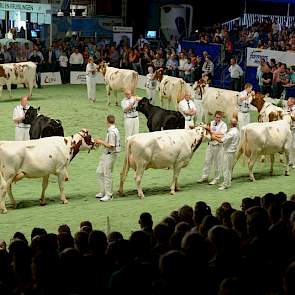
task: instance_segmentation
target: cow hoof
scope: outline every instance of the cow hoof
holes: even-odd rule
[[[176,187],[175,190],[176,192],[181,191],[180,187]]]
[[[65,204],[68,204],[68,200],[66,199],[62,201],[64,205]]]
[[[15,209],[17,208],[17,206],[16,202],[13,202],[12,204],[12,208]]]
[[[270,176],[273,176],[273,172],[271,170],[270,172]]]
[[[117,101],[115,105],[118,106],[118,105]]]
[[[289,176],[290,175],[289,172],[285,171],[285,176]]]
[[[170,191],[170,195],[175,195],[175,191]]]
[[[249,178],[249,181],[254,182],[256,180],[253,178]]]
[[[69,177],[66,177],[64,178],[65,182],[69,181]]]
[[[2,214],[7,214],[7,209],[3,210],[5,209],[2,209]]]
[[[140,199],[144,199],[145,198],[144,195],[138,195]]]
[[[265,159],[261,159],[260,162],[263,163],[265,162]]]
[[[280,163],[284,163],[284,160],[282,159],[280,159]]]

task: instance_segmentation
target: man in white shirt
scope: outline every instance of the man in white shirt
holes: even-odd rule
[[[113,195],[112,186],[112,173],[114,164],[121,149],[120,144],[120,135],[118,130],[115,126],[115,117],[112,115],[107,115],[107,122],[108,128],[106,137],[105,141],[96,138],[95,143],[98,145],[102,145],[105,147],[96,171],[100,185],[100,192],[95,196],[102,201],[107,201],[112,200],[112,193]]]
[[[81,66],[83,65],[83,57],[81,53],[79,52],[78,48],[75,48],[74,52],[70,55],[70,62],[69,60],[70,65],[73,70],[81,70]]]
[[[232,172],[235,156],[239,142],[240,138],[240,133],[237,127],[237,119],[233,118],[230,123],[231,127],[229,131],[227,132],[223,138],[216,137],[217,141],[221,143],[223,143],[224,152],[223,159],[223,174],[224,180],[222,184],[218,189],[221,190],[227,189],[231,186]]]
[[[149,66],[148,69],[148,73],[146,76],[146,82],[145,84],[147,97],[150,101],[151,104],[155,104],[156,90],[157,84],[157,80],[155,79],[155,75],[153,71],[153,67],[151,66]]]
[[[60,72],[61,76],[62,83],[64,84],[68,82],[68,68],[67,70],[68,62],[68,58],[65,53],[64,50],[59,57]]]
[[[222,166],[222,157],[223,147],[222,143],[218,142],[219,141],[212,139],[208,144],[206,152],[202,176],[198,183],[200,183],[208,181],[209,176],[212,164],[214,165],[215,170],[215,174],[213,180],[208,184],[212,185],[216,184],[220,181]],[[216,111],[214,120],[210,124],[210,128],[213,138],[218,137],[223,137],[227,131],[227,125],[222,120],[223,113],[220,111]]]
[[[255,93],[252,89],[254,88],[253,87],[251,83],[246,83],[243,91],[239,93],[238,103],[239,109],[238,116],[238,120],[240,129],[250,123],[250,109],[251,99],[255,94]]]
[[[292,139],[290,148],[289,157],[289,164],[294,170],[295,168],[295,122],[293,121],[292,120],[291,131],[292,135]],[[295,98],[293,97],[289,97],[287,103],[287,111],[290,115],[295,117]]]
[[[231,64],[228,70],[229,70],[231,79],[231,86],[232,90],[236,91],[240,91],[241,89],[241,78],[243,75],[243,71],[239,65],[237,63],[235,58],[232,58],[230,62]]]
[[[142,34],[140,34],[139,38],[133,48],[139,47],[138,48],[138,50],[144,49],[143,48],[145,44],[149,44],[149,42],[145,39],[144,39]]]
[[[28,101],[28,97],[26,96],[22,96],[20,100],[20,104],[15,107],[13,111],[13,120],[16,124],[15,133],[15,140],[17,141],[21,141],[30,140],[29,129],[30,131],[30,124],[24,124],[23,121],[25,118],[25,113],[29,108]]]
[[[194,126],[194,118],[196,115],[197,111],[196,107],[194,103],[191,99],[191,94],[188,92],[186,92],[184,97],[179,103],[179,107],[178,105],[179,110],[185,118],[185,129],[189,129],[191,127],[189,126]]]
[[[125,136],[125,143],[129,136],[140,133],[139,132],[139,122],[138,113],[136,109],[138,103],[137,98],[138,97],[134,97],[129,89],[128,88],[125,92],[125,97],[121,102],[121,106],[123,110],[124,114],[124,118]]]

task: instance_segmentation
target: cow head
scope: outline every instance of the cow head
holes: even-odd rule
[[[145,113],[150,106],[152,106],[152,105],[149,100],[148,98],[144,97],[142,99],[138,100],[138,104],[137,105],[136,110],[140,112]]]
[[[258,112],[260,112],[263,107],[263,106],[265,102],[264,98],[265,96],[263,94],[259,93],[255,93],[255,95],[251,97],[251,104],[257,108]]]
[[[40,107],[36,108],[35,108],[31,106],[26,110],[25,111],[25,119],[23,121],[24,124],[31,124],[38,116],[38,112],[40,111]]]
[[[159,68],[161,69],[156,70],[154,74],[154,79],[159,81],[161,82],[163,78],[164,73],[164,69],[163,68]]]
[[[70,146],[71,144],[70,150],[71,156],[71,160],[74,158],[79,151],[83,151],[88,150],[89,153],[90,151],[90,150],[94,149],[94,146],[95,142],[92,138],[87,129],[81,129],[80,132],[77,133],[73,135],[72,134]],[[65,142],[67,145],[67,138],[65,138]]]
[[[200,97],[202,100],[207,87],[209,86],[208,82],[203,79],[199,79],[201,80],[195,82],[192,88],[195,93],[196,93],[197,97]]]
[[[199,147],[203,140],[205,138],[209,140],[211,140],[211,133],[210,128],[206,125],[202,123],[192,128],[194,139],[192,146],[193,153]]]
[[[102,73],[103,76],[105,76],[107,68],[107,64],[108,65],[105,61],[103,61],[99,63],[97,67],[97,71],[101,73]]]

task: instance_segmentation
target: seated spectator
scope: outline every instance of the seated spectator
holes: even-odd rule
[[[162,59],[160,55],[158,52],[155,56],[155,59],[152,60],[152,64],[155,70],[157,70],[163,67],[164,66],[164,62],[163,57]]]
[[[287,72],[286,66],[285,64],[281,64],[279,68],[274,72],[273,79],[273,89],[274,93],[273,94],[274,98],[276,98],[280,99],[284,88],[283,86],[288,84],[289,82],[289,76]]]

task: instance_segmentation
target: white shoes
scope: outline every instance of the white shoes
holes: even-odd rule
[[[217,189],[222,190],[224,190],[228,188],[224,186],[221,186]]]
[[[101,198],[100,197],[100,201],[104,202],[112,200],[114,198],[111,196],[106,195],[104,196]]]
[[[208,179],[206,178],[200,178],[197,182],[197,183],[201,183],[208,182]]]
[[[213,179],[210,183],[209,181],[209,185],[213,185],[217,184],[217,180],[215,179]]]
[[[96,193],[96,198],[100,199],[104,197],[104,194],[102,193],[98,193],[97,195]]]

